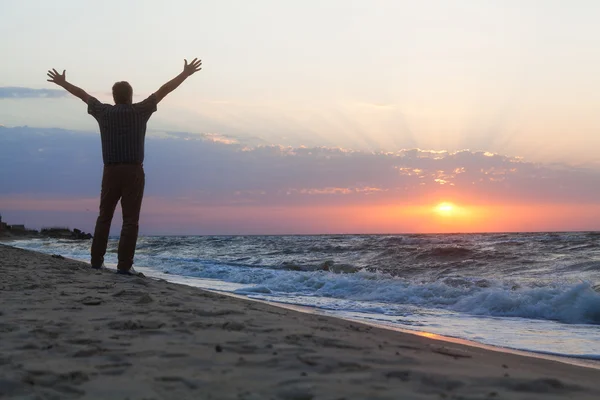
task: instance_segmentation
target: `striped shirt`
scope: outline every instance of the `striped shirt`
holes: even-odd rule
[[[144,159],[144,145],[147,123],[152,114],[157,110],[157,102],[154,94],[140,103],[111,105],[101,103],[95,97],[90,97],[88,104],[88,113],[96,119],[100,127],[103,160],[105,165],[113,163],[142,163]]]

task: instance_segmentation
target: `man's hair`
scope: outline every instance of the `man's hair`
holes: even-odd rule
[[[112,88],[113,97],[115,104],[131,104],[132,100],[133,89],[129,83],[125,81],[121,81],[115,83]]]

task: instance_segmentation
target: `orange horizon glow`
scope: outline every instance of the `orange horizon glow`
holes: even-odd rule
[[[593,222],[600,220],[600,204],[478,204],[458,203],[453,200],[435,201],[424,204],[366,205],[265,206],[257,205],[226,205],[214,206],[198,205],[181,200],[171,200],[149,197],[144,199],[141,221],[141,231],[146,234],[314,234],[325,233],[342,234],[445,233],[594,230],[598,228]],[[88,198],[47,200],[0,196],[4,220],[10,223],[25,223],[35,227],[36,216],[45,215],[44,223],[62,224],[66,214],[72,215],[79,228],[91,230],[97,216],[97,199]],[[10,214],[32,215],[25,222],[21,219],[12,221]],[[113,228],[120,227],[117,215]]]

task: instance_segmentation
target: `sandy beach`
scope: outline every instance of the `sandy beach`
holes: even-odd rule
[[[549,399],[553,398],[600,399],[600,370],[580,367],[559,362],[449,343],[318,315],[303,313],[149,278],[121,276],[107,270],[96,271],[81,262],[0,245],[1,282],[0,287],[0,397],[36,399],[100,398],[121,399],[406,399]]]

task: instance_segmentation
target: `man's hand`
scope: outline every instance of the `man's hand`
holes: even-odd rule
[[[190,76],[196,72],[201,70],[202,61],[195,58],[189,65],[186,59],[184,59],[184,67],[183,72],[188,76]]]
[[[55,69],[51,69],[53,70],[49,70],[47,74],[51,79],[46,80],[52,82],[60,86],[64,86],[66,82],[66,70],[63,70],[63,71],[62,75],[58,73]]]
[[[62,74],[60,74],[54,69],[48,71],[47,75],[50,79],[46,80],[56,84],[62,87],[75,96],[79,98],[87,104],[89,100],[90,96],[82,89],[78,87],[73,85],[66,81],[66,72],[64,69]]]
[[[157,103],[161,101],[164,97],[175,89],[188,78],[188,77],[201,70],[202,61],[197,58],[195,58],[192,62],[188,64],[187,59],[184,59],[184,67],[182,72],[174,78],[160,87],[154,94]]]

